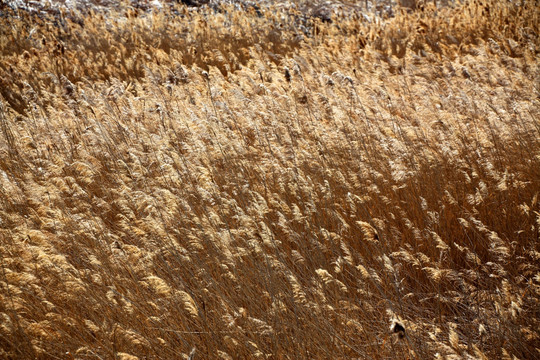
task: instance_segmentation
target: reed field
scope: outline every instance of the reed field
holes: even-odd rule
[[[365,2],[344,1],[321,17],[321,9],[309,14],[309,1],[297,5],[209,5],[193,7],[173,3],[153,10],[126,3],[100,10],[27,11],[0,5],[0,359],[540,359],[540,21],[538,0],[484,0],[442,3],[417,1],[416,9],[393,6],[392,13],[358,10]]]

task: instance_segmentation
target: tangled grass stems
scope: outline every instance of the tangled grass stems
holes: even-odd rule
[[[220,9],[175,7],[147,13],[127,6],[107,12],[65,13],[61,19],[2,10],[0,45],[0,356],[7,358],[300,358],[508,358],[531,359],[538,357],[539,239],[540,148],[538,141],[538,10],[534,2],[471,1],[437,8],[429,4],[414,11],[397,10],[394,18],[333,17],[331,21],[311,20],[291,8],[251,11],[225,6]]]

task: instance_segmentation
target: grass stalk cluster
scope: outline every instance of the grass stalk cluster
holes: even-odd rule
[[[534,359],[540,357],[540,231],[539,12],[536,2],[484,0],[437,8],[429,2],[415,11],[396,10],[392,18],[334,17],[331,22],[308,19],[291,9],[191,8],[178,6],[148,13],[129,7],[103,12],[63,11],[56,17],[36,16],[23,11],[4,11],[0,19],[0,358],[79,359],[298,359]]]

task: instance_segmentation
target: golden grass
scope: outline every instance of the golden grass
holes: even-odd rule
[[[128,10],[108,13],[74,13],[46,19],[23,13],[4,13],[0,20],[0,358],[86,359],[191,358],[450,359],[530,359],[539,358],[540,228],[540,152],[538,35],[539,13],[535,1],[507,2],[490,0],[437,9],[427,4],[422,10],[371,23],[353,16],[324,24],[318,21],[297,23],[300,14],[262,9],[263,14],[229,8],[225,11],[174,9],[152,14]]]

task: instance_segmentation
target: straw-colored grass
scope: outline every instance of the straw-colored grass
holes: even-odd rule
[[[0,34],[0,358],[17,359],[219,359],[531,359],[540,358],[540,229],[539,10],[535,1],[486,1],[436,8],[429,2],[414,12],[395,9],[395,17],[372,19],[355,15],[334,17],[331,22],[313,21],[291,8],[169,8],[153,13],[128,8],[87,14],[67,11],[48,17],[2,9]]]

